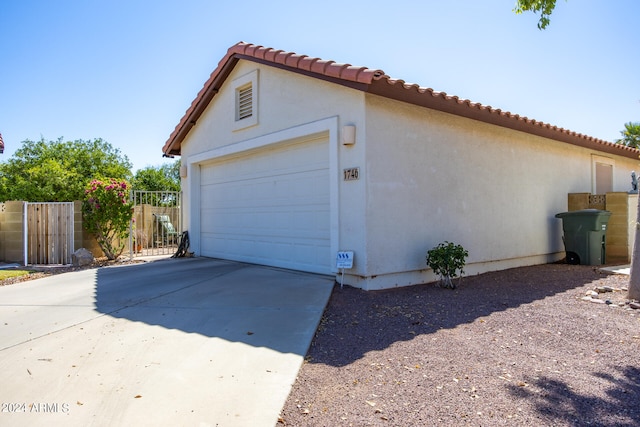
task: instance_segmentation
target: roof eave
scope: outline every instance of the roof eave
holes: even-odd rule
[[[477,103],[465,100],[413,84],[407,84],[401,80],[392,79],[382,71],[328,61],[256,45],[240,42],[230,48],[221,60],[176,127],[163,147],[163,153],[168,156],[181,155],[181,144],[210,103],[240,59],[251,61],[293,72],[384,97],[456,115],[598,151],[630,158],[636,160],[640,159],[640,150],[598,139]]]
[[[449,96],[443,92],[436,92],[430,89],[421,88],[416,85],[405,85],[403,81],[390,80],[386,77],[374,80],[367,90],[370,93],[451,114],[551,139],[582,147],[638,160],[640,159],[640,150],[606,141],[571,131],[515,114],[479,104],[453,96]]]
[[[188,109],[185,113],[165,144],[163,148],[163,153],[168,156],[177,155],[181,155],[181,144],[200,117],[220,88],[238,61],[237,55],[232,55],[225,59],[224,63],[213,72]]]

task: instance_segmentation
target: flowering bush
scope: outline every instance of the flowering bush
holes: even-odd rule
[[[112,260],[121,255],[127,242],[133,211],[133,205],[129,198],[130,186],[125,180],[121,181],[114,178],[108,178],[104,180],[92,180],[86,187],[82,210],[85,229],[96,236],[97,241],[107,258]]]

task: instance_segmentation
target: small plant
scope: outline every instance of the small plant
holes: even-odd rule
[[[134,233],[134,248],[136,252],[141,252],[144,246],[145,247],[146,246],[148,242],[148,238],[147,233],[140,229],[134,227],[133,229]]]
[[[468,251],[459,245],[446,241],[428,251],[426,263],[434,272],[440,276],[440,282],[443,287],[454,289],[455,285],[451,280],[459,275],[463,275],[466,258],[468,257]]]

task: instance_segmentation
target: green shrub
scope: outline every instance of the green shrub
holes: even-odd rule
[[[123,252],[129,233],[130,224],[133,212],[133,204],[129,200],[130,185],[125,181],[112,178],[108,178],[104,180],[92,180],[85,189],[85,197],[82,208],[85,229],[94,234],[99,245],[109,260],[115,259]]]
[[[454,289],[455,285],[451,280],[459,275],[463,275],[465,263],[469,252],[459,245],[446,241],[428,251],[426,263],[434,272],[440,276],[440,282],[443,287]]]

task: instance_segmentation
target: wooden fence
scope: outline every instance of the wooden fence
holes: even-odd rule
[[[91,251],[96,258],[104,256],[94,236],[84,230],[81,210],[82,202],[78,201],[67,203],[29,203],[21,201],[8,201],[0,204],[0,262],[31,264],[71,264],[73,251],[82,247]],[[174,254],[176,250],[182,222],[181,192],[135,192],[135,209],[131,237],[131,244],[127,246],[133,249],[129,256]]]
[[[27,243],[26,251],[28,264],[68,264],[72,262],[71,256],[74,250],[74,202],[67,203],[26,203],[26,227]]]

